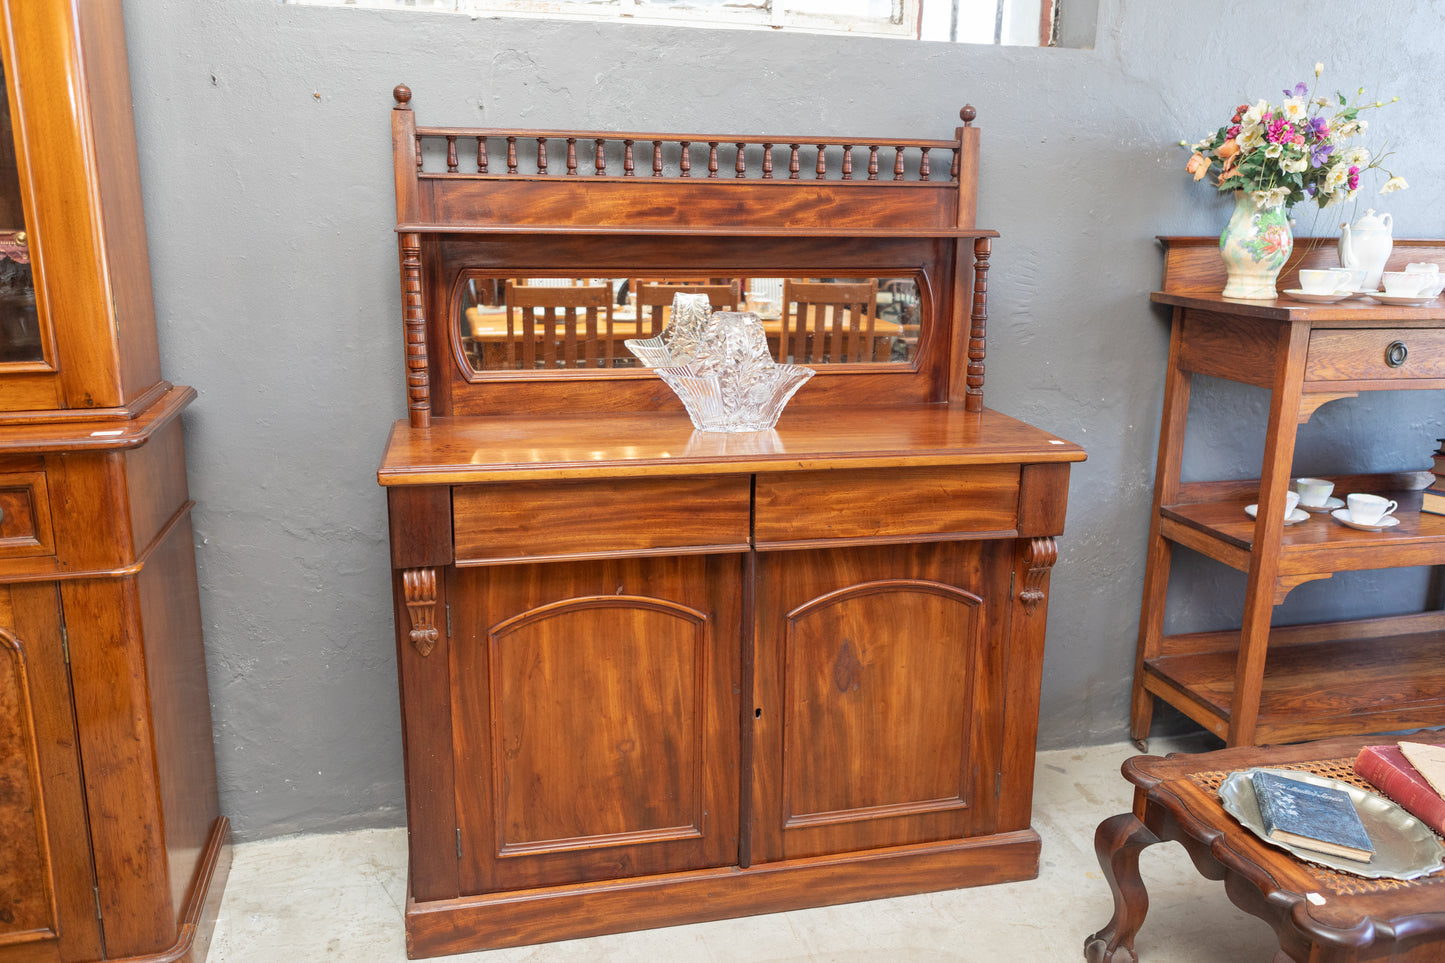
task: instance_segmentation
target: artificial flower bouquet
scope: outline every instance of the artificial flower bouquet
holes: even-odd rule
[[[1399,100],[1358,103],[1361,87],[1354,102],[1337,93],[1333,99],[1317,95],[1303,82],[1284,92],[1284,99],[1276,105],[1264,100],[1237,108],[1229,123],[1194,145],[1180,144],[1193,149],[1186,168],[1198,182],[1213,173],[1220,191],[1249,191],[1258,209],[1282,204],[1285,209],[1309,199],[1322,208],[1353,199],[1366,172],[1379,169],[1387,178],[1379,192],[1384,195],[1409,186],[1381,166],[1388,154],[1375,154],[1358,142],[1369,125],[1361,113]],[[1316,81],[1323,73],[1323,64],[1315,64]]]

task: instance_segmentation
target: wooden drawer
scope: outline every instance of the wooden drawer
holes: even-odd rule
[[[833,541],[908,541],[931,536],[963,536],[978,534],[1012,535],[1017,527],[1017,508],[1020,472],[1018,464],[778,473],[761,473],[756,477],[754,542],[759,548]]]
[[[749,479],[748,475],[674,479],[616,479],[468,486],[453,488],[454,553],[457,565],[528,561],[711,552],[740,552],[749,549]]]
[[[1311,332],[1305,374],[1306,381],[1353,381],[1435,379],[1445,378],[1445,330],[1413,328],[1382,329],[1321,329]]]
[[[46,477],[43,471],[0,472],[0,558],[54,555],[54,546]]]

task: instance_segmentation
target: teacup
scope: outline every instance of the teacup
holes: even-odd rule
[[[1427,274],[1419,272],[1396,271],[1382,273],[1382,279],[1385,295],[1396,297],[1418,297],[1423,289],[1433,285],[1434,278]]]
[[[1441,273],[1437,264],[1428,262],[1412,262],[1406,266],[1406,273],[1415,273],[1424,275],[1428,280],[1418,292],[1419,296],[1427,298],[1438,296],[1445,288],[1445,274]]]
[[[1286,508],[1285,517],[1288,518],[1295,512],[1301,499],[1301,495],[1298,491],[1290,490],[1286,492]]]
[[[1361,525],[1378,525],[1383,518],[1393,513],[1397,507],[1397,502],[1373,494],[1351,493],[1346,499],[1351,520]]]
[[[1350,290],[1347,286],[1348,280],[1333,270],[1302,269],[1298,273],[1300,287],[1305,293],[1317,295],[1329,295]]]
[[[1368,272],[1362,268],[1331,268],[1330,272],[1345,276],[1346,280],[1341,285],[1340,290],[1354,292],[1362,290]]]
[[[1300,478],[1295,481],[1299,496],[1299,503],[1307,507],[1323,507],[1328,501],[1332,493],[1334,485],[1328,480],[1316,478]]]

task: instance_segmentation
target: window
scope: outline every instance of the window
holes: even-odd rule
[[[401,8],[462,13],[474,16],[519,16],[566,19],[620,20],[678,25],[791,30],[974,43],[1042,46],[1056,43],[1059,0],[281,0],[286,3],[394,9]]]

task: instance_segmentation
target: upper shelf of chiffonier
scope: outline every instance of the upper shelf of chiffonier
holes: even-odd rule
[[[633,476],[666,476],[944,465],[1069,463],[1083,461],[1086,453],[1079,446],[992,410],[970,413],[955,406],[925,405],[861,410],[816,409],[785,412],[774,431],[733,434],[695,431],[684,413],[617,414],[609,417],[501,416],[482,418],[435,418],[427,429],[413,429],[403,421],[395,425],[377,477],[383,486],[455,484],[544,479]]]

